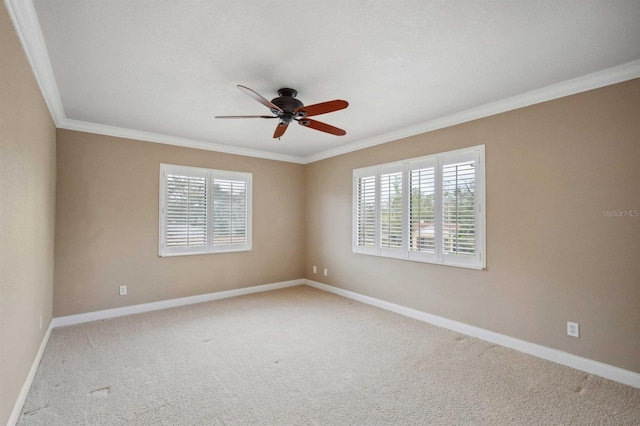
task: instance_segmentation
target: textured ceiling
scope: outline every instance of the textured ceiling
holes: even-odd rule
[[[34,0],[35,9],[66,121],[73,120],[234,147],[305,159],[457,113],[640,59],[640,2],[636,0],[512,1],[482,0],[435,1],[431,0],[269,1],[120,0],[102,1],[74,0]],[[291,124],[281,141],[272,139],[276,120],[216,120],[215,115],[269,114],[269,110],[237,89],[236,84],[246,85],[271,100],[280,87],[296,88],[305,105],[336,99],[347,99],[350,108],[315,118],[348,131],[341,138]]]

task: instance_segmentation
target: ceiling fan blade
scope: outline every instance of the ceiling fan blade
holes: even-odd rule
[[[345,135],[346,131],[342,129],[311,119],[304,118],[298,121],[300,125],[324,132],[332,134],[339,136]]]
[[[241,85],[236,85],[240,90],[262,104],[271,109],[274,109],[278,111],[283,112],[281,108],[271,102],[256,92],[249,88]]]
[[[279,138],[284,134],[288,127],[288,124],[279,123],[274,133],[273,138]]]
[[[261,118],[266,119],[279,118],[276,116],[268,116],[252,115],[248,115],[244,116],[215,116],[215,118],[230,119],[236,119],[255,118]]]
[[[301,107],[297,108],[295,112],[306,112],[306,117],[318,115],[327,113],[347,108],[349,104],[347,101],[341,100],[335,100]]]

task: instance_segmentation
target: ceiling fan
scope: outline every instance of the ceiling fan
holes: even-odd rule
[[[215,118],[233,119],[254,118],[272,119],[277,118],[279,122],[274,133],[273,138],[280,138],[285,132],[289,124],[293,121],[297,121],[300,125],[324,132],[339,136],[345,135],[346,131],[319,121],[308,118],[309,117],[336,111],[347,108],[349,102],[342,100],[334,100],[306,106],[301,101],[296,99],[297,93],[296,89],[286,88],[282,88],[277,91],[279,96],[270,101],[251,89],[241,85],[236,85],[240,90],[262,104],[269,108],[274,115],[225,116],[216,116]]]

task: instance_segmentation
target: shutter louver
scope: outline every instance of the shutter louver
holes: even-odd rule
[[[401,249],[403,240],[403,225],[402,202],[403,198],[402,177],[402,172],[395,172],[381,175],[380,180],[380,244],[381,248]]]
[[[376,207],[376,176],[357,178],[357,204],[356,208],[357,244],[358,247],[375,247]]]
[[[167,178],[166,189],[166,243],[168,247],[203,247],[207,245],[207,179],[203,177],[182,176],[169,174]]]
[[[443,250],[444,254],[471,255],[476,254],[476,208],[475,191],[476,181],[475,160],[450,164],[444,164],[442,170],[442,212],[443,216],[442,233]]]
[[[217,179],[213,179],[213,246],[221,245],[244,244],[247,242],[247,192],[246,182],[240,181]]]
[[[417,252],[435,253],[435,211],[434,207],[435,197],[435,168],[432,167],[410,170],[410,187],[411,185],[410,199],[409,250]]]

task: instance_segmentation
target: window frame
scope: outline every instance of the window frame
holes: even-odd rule
[[[204,168],[188,166],[160,163],[159,178],[159,228],[158,257],[166,257],[207,254],[252,251],[252,173]],[[207,181],[206,198],[206,234],[207,244],[203,246],[169,247],[166,243],[167,224],[166,219],[167,195],[167,174],[173,173],[193,177],[206,177]],[[213,196],[214,180],[221,180],[240,181],[245,183],[246,211],[246,241],[243,243],[219,245],[213,245],[214,216],[213,211],[214,200]]]
[[[353,169],[352,252],[360,254],[474,269],[486,269],[486,221],[485,194],[486,190],[485,175],[485,144],[476,146],[393,162]],[[474,255],[453,254],[445,253],[443,239],[444,226],[443,195],[444,188],[443,177],[443,168],[447,165],[470,160],[475,161],[474,186]],[[434,190],[433,203],[435,248],[433,253],[410,250],[411,204],[412,192],[411,171],[434,167]],[[402,249],[383,248],[381,244],[381,176],[398,171],[402,172]],[[359,200],[358,195],[359,179],[374,177],[375,193],[375,243],[373,247],[364,247],[359,245]]]

